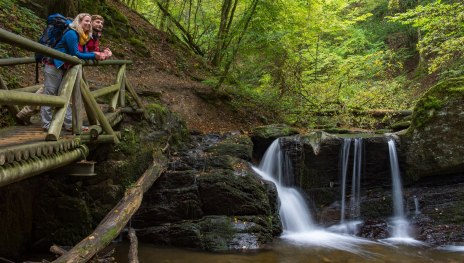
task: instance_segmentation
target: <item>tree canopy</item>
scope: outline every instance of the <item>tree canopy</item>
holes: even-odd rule
[[[458,1],[408,0],[294,0],[290,1],[246,0],[125,0],[126,4],[137,10],[159,28],[174,35],[195,53],[202,57],[217,69],[216,77],[207,81],[221,90],[237,94],[237,108],[254,107],[264,115],[282,117],[289,122],[312,126],[316,124],[369,126],[372,122],[367,118],[353,116],[350,112],[377,109],[401,110],[411,108],[418,97],[431,83],[423,80],[430,74],[440,77],[462,73],[463,36],[464,32],[463,13],[464,6]],[[330,121],[325,117],[329,112],[331,116]]]

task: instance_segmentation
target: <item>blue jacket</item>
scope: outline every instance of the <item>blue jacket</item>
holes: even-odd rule
[[[95,54],[92,52],[81,52],[78,50],[78,46],[79,42],[78,32],[73,29],[68,29],[64,34],[60,40],[56,45],[54,49],[70,55],[75,56],[81,59],[87,60],[91,59],[95,59]],[[53,59],[54,64],[56,68],[60,68],[61,67],[65,64],[63,61],[57,59]]]

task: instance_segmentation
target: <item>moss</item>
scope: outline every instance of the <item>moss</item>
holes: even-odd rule
[[[407,130],[410,132],[415,128],[419,128],[426,124],[431,119],[434,117],[436,112],[442,109],[448,99],[460,99],[464,98],[464,77],[459,78],[455,78],[444,80],[440,82],[425,93],[423,97],[416,104],[412,118],[411,129]]]
[[[140,39],[136,37],[130,37],[128,40],[130,44],[134,47],[136,53],[143,56],[148,57],[152,56],[149,50],[146,46],[143,40]]]
[[[296,134],[299,132],[297,130],[291,127],[284,124],[275,124],[271,125],[263,126],[258,127],[253,130],[253,137],[270,138],[275,138],[292,135]]]
[[[200,223],[201,228],[203,248],[210,251],[223,251],[228,250],[228,245],[234,237],[235,231],[233,228],[231,219],[226,217],[208,217]]]

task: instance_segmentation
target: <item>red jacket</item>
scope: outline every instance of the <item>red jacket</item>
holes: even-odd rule
[[[93,37],[83,46],[79,44],[78,47],[79,51],[82,52],[100,52],[99,45],[99,38],[101,34],[99,33],[95,33],[91,36]]]

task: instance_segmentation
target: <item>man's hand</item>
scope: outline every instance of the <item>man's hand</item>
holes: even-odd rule
[[[112,53],[110,49],[109,48],[105,48],[104,51],[105,54],[107,58],[111,57],[112,55]]]
[[[103,52],[94,52],[95,56],[95,59],[98,60],[103,60],[107,59],[107,57],[105,53]]]

